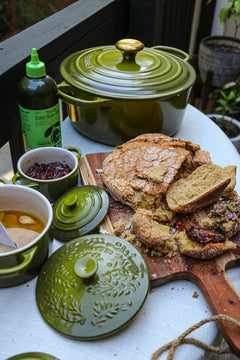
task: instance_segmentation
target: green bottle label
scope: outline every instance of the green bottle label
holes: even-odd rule
[[[62,147],[61,135],[60,114],[59,106],[59,102],[56,105],[50,108],[41,110],[32,110],[24,108],[19,105],[21,122],[23,134],[24,143],[26,150],[30,150],[35,148],[47,146],[51,146]]]

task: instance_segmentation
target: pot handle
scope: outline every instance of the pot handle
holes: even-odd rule
[[[7,179],[3,177],[0,177],[0,182],[4,184],[11,184],[11,182]]]
[[[21,272],[25,270],[30,264],[31,263],[33,258],[35,255],[38,248],[38,246],[36,246],[31,249],[21,254],[23,256],[23,260],[22,263],[18,264],[18,265],[11,268],[1,269],[0,270],[0,276],[3,276],[13,274],[17,272]]]
[[[81,158],[81,150],[76,147],[70,146],[66,146],[68,147],[64,147],[64,149],[71,151],[76,153],[76,156],[78,160]]]
[[[89,95],[84,97],[86,97],[85,99],[81,96],[85,93],[83,91],[82,93],[64,81],[59,84],[58,85],[58,91],[60,99],[65,102],[73,105],[88,106],[93,106],[95,105],[99,107],[100,106],[110,105],[111,101],[112,100],[101,98],[93,95],[91,100]],[[88,100],[87,98],[88,96],[89,98]]]
[[[30,187],[36,189],[40,186],[37,183],[31,182],[27,184],[20,183],[17,181],[22,179],[20,174],[17,172],[16,172],[13,177],[12,179],[12,183],[16,185],[18,185]]]
[[[179,49],[171,47],[166,46],[157,45],[152,47],[152,49],[158,50],[162,50],[174,55],[177,56],[183,60],[187,62],[189,59],[189,55],[183,51]]]

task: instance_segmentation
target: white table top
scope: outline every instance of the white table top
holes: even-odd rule
[[[204,296],[196,285],[188,281],[174,281],[161,286],[150,292],[143,307],[133,322],[122,331],[111,337],[96,341],[78,341],[67,338],[52,329],[43,319],[38,310],[35,299],[35,288],[37,277],[26,283],[10,288],[0,289],[0,337],[1,341],[0,352],[0,360],[5,360],[9,357],[20,353],[31,352],[43,352],[54,356],[62,360],[144,360],[151,359],[151,355],[160,347],[170,341],[175,339],[188,328],[198,322],[212,315]],[[200,145],[202,149],[209,151],[213,162],[222,166],[234,164],[240,169],[240,158],[238,153],[225,135],[215,124],[199,111],[190,105],[188,105],[181,128],[175,136],[192,141]],[[76,146],[80,148],[83,156],[90,153],[110,151],[113,147],[94,142],[81,135],[72,126],[68,118],[62,123],[63,135],[63,146]],[[191,334],[207,344],[212,344],[217,336],[218,330],[216,324],[210,322]],[[176,359],[180,360],[193,359],[204,359],[204,350],[191,345],[183,345],[177,349]],[[240,290],[240,269],[231,269],[226,272],[238,291]],[[63,244],[54,240],[54,250]],[[240,193],[239,189],[240,185],[238,180],[236,190]],[[167,359],[167,352],[160,359]],[[198,296],[194,296],[196,292]]]

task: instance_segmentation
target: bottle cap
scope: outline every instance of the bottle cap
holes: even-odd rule
[[[46,75],[45,64],[39,60],[38,54],[36,48],[32,48],[31,59],[31,61],[26,64],[26,75],[29,77],[34,78],[38,78],[42,77]]]

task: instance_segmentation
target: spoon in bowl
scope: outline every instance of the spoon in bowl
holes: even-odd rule
[[[16,246],[12,239],[11,238],[3,225],[1,221],[0,222],[0,244],[1,244],[12,247],[16,248]]]

